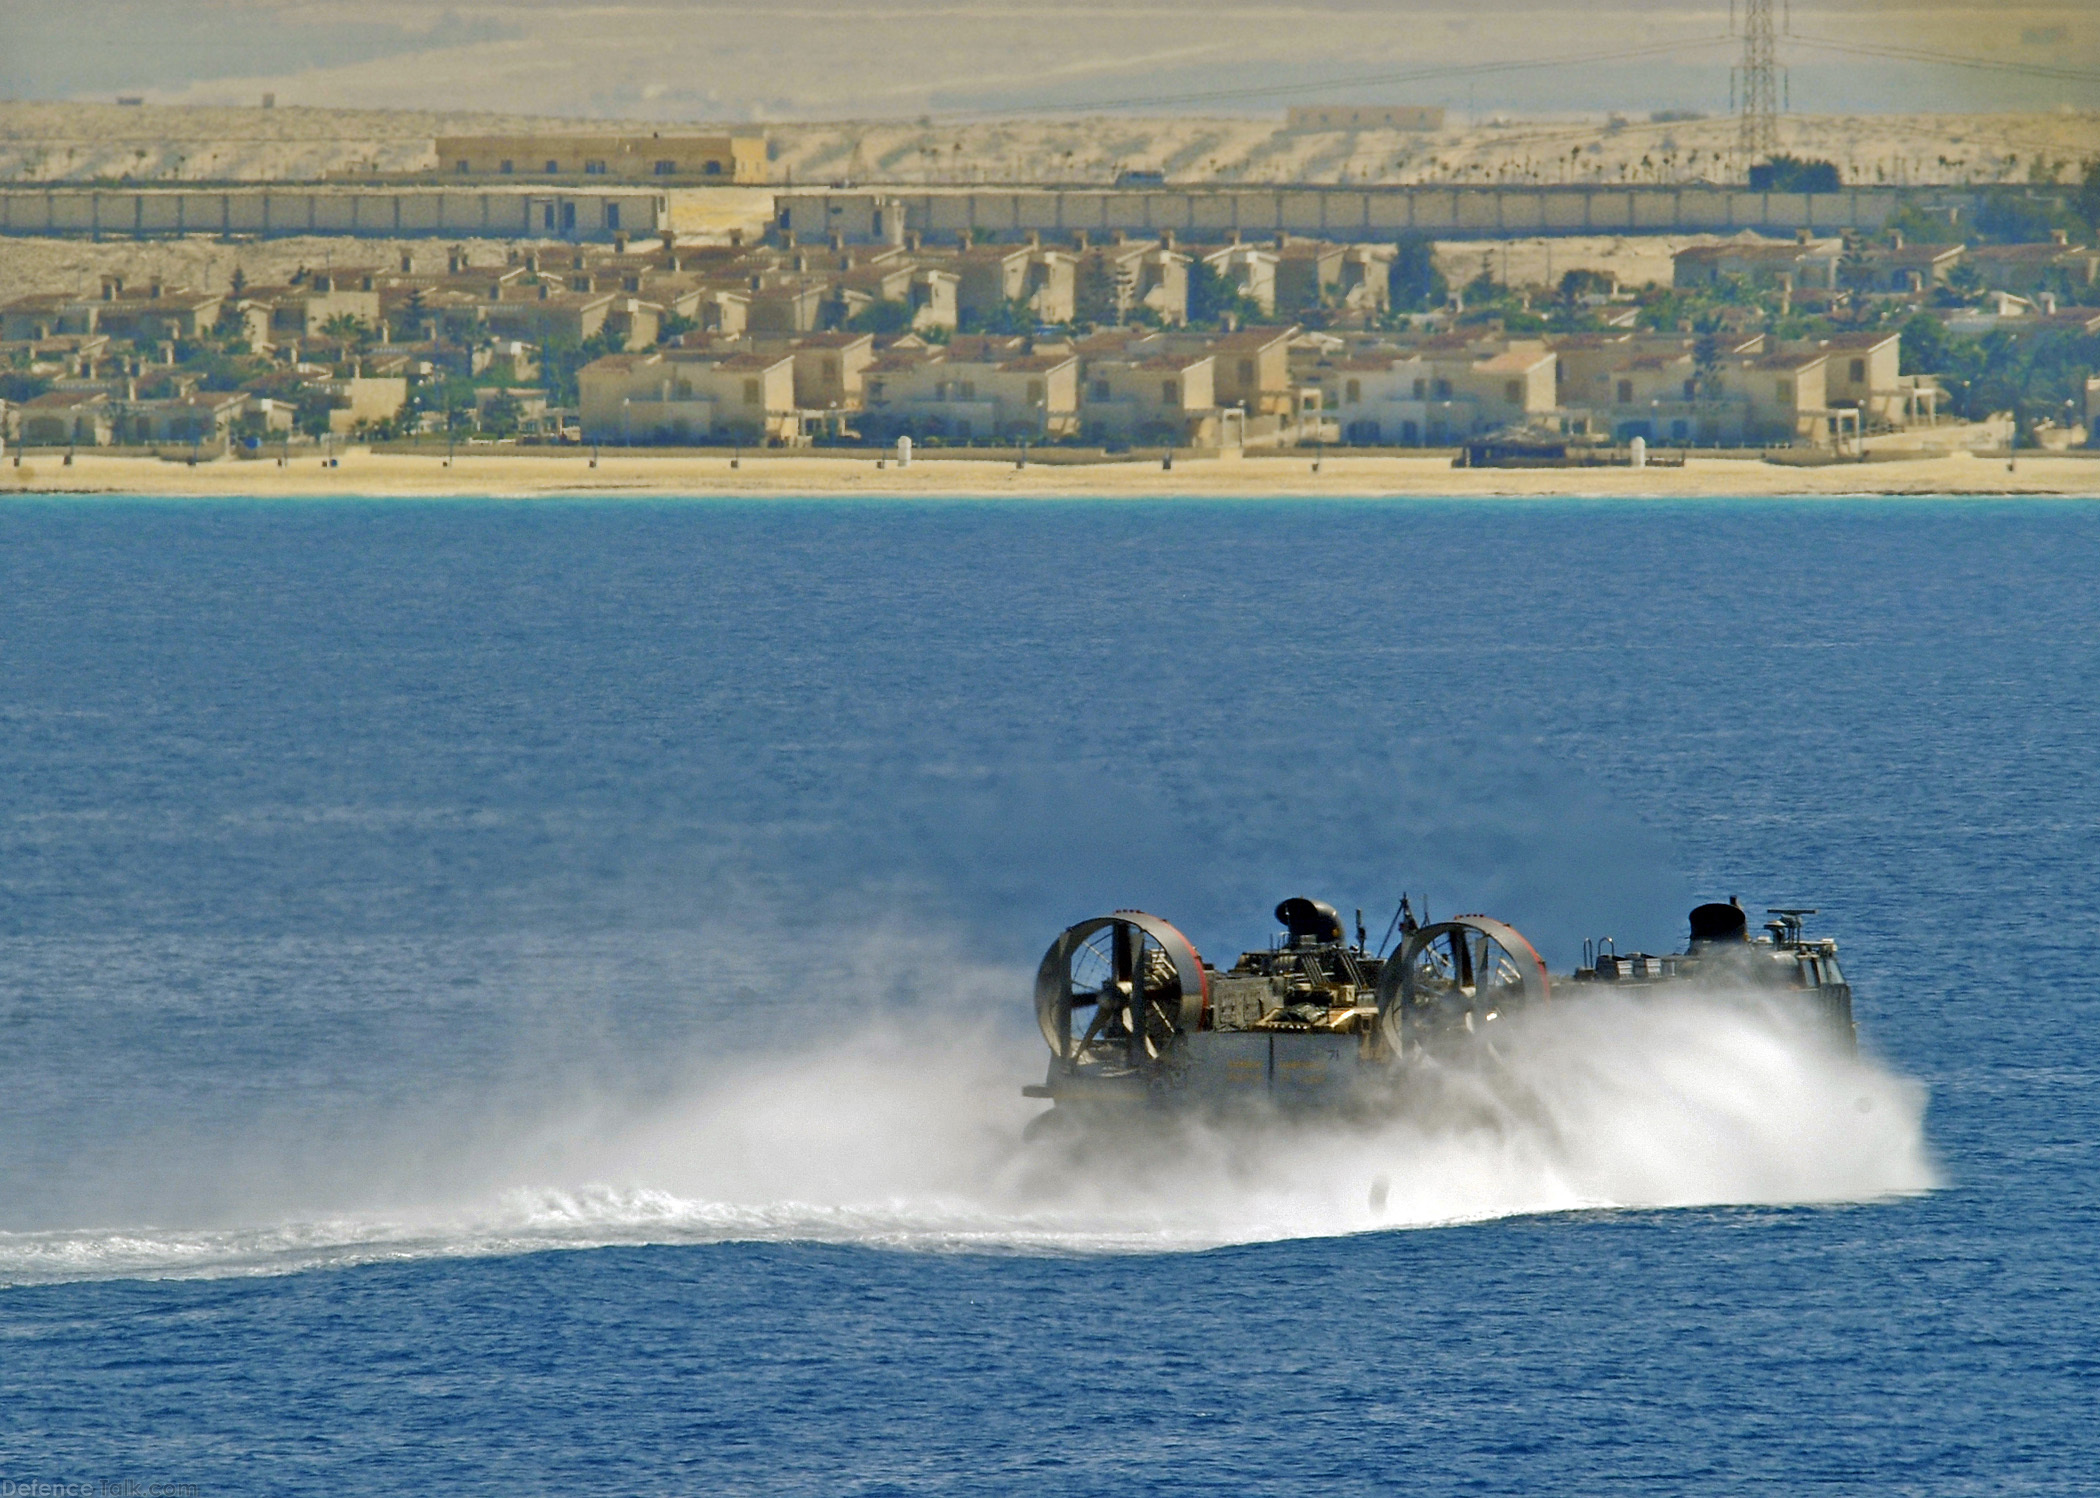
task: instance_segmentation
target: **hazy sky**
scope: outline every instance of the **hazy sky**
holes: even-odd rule
[[[1087,0],[1076,3],[791,0],[765,7],[700,0],[521,0],[441,6],[354,0],[0,0],[0,92],[11,98],[93,98],[133,92],[169,102],[251,102],[267,88],[286,104],[484,109],[523,113],[732,120],[885,116],[1087,106],[1182,113],[1273,113],[1292,102],[1426,102],[1479,113],[1728,108],[1729,5],[1626,0],[1581,5],[1530,0],[1313,0],[1269,5]],[[1812,111],[2100,107],[2100,3],[2054,0],[1992,8],[1873,0],[1796,0],[1783,51],[1794,109]],[[1946,54],[1989,64],[1978,68],[1833,50],[1820,42]],[[1498,65],[1547,59],[1561,66],[1513,69]]]

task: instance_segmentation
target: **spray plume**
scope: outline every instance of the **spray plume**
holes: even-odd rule
[[[651,1100],[605,1096],[556,1109],[527,1137],[475,1161],[470,1188],[453,1169],[438,1200],[387,1183],[382,1209],[289,1213],[255,1202],[238,1225],[0,1234],[0,1281],[279,1273],[343,1264],[621,1244],[810,1241],[918,1250],[1075,1253],[1180,1252],[1238,1243],[1414,1228],[1586,1209],[1861,1202],[1932,1189],[1938,1177],[1923,1136],[1924,1091],[1916,1084],[1832,1044],[1811,1022],[1765,997],[1721,995],[1659,999],[1596,992],[1516,1018],[1488,1048],[1422,1066],[1390,1107],[1345,1119],[1125,1119],[1112,1129],[1023,1133],[1041,1107],[1018,1094],[1042,1069],[1041,1047],[949,1000],[891,1009],[832,1042],[727,1052]]]

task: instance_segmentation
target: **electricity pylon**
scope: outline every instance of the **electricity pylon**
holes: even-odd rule
[[[1733,78],[1739,116],[1738,152],[1744,168],[1777,152],[1778,73],[1772,0],[1742,0],[1743,52]]]

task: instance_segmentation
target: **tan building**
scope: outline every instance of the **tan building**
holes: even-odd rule
[[[93,306],[77,311],[82,299],[64,294],[34,294],[19,298],[0,308],[0,339],[10,342],[35,342],[66,336],[87,335],[93,332]]]
[[[1847,256],[1843,239],[1816,238],[1803,230],[1794,241],[1776,241],[1749,234],[1722,243],[1687,247],[1673,255],[1673,286],[1679,289],[1716,285],[1735,277],[1757,287],[1774,287],[1784,283],[1796,288],[1832,290],[1839,286],[1839,268]]]
[[[1696,361],[1691,348],[1661,340],[1632,340],[1620,358],[1606,363],[1577,356],[1578,378],[1563,382],[1564,406],[1584,417],[1584,429],[1623,442],[1639,437],[1647,443],[1741,441],[1743,416],[1742,400],[1702,402]]]
[[[1556,353],[1560,403],[1565,406],[1597,405],[1607,398],[1612,372],[1619,364],[1641,352],[1687,352],[1688,346],[1683,339],[1655,340],[1654,350],[1644,347],[1650,340],[1636,341],[1632,333],[1614,332],[1561,335],[1551,340]]]
[[[1382,314],[1391,308],[1391,269],[1398,252],[1393,245],[1353,244],[1345,250],[1341,271],[1339,298],[1343,308],[1374,314]]]
[[[890,259],[856,266],[839,274],[835,285],[840,319],[849,319],[879,302],[895,303],[909,309],[909,325],[913,330],[954,329],[959,326],[959,276],[952,270],[933,267],[907,259]]]
[[[1741,403],[1745,439],[1752,442],[1793,444],[1799,442],[1828,445],[1830,416],[1826,397],[1829,357],[1820,350],[1812,352],[1787,352],[1725,362],[1719,374],[1725,397]]]
[[[1514,343],[1503,352],[1449,369],[1449,380],[1457,397],[1473,401],[1481,427],[1521,426],[1534,418],[1550,416],[1557,410],[1557,359],[1553,352],[1536,343]]]
[[[1961,245],[1910,244],[1897,232],[1887,244],[1861,244],[1840,263],[1839,278],[1845,285],[1869,292],[1902,294],[1926,292],[1947,283],[1953,269],[1962,259],[1965,251]]]
[[[536,134],[440,137],[435,142],[439,174],[458,178],[519,177],[548,181],[603,179],[658,181],[695,180],[745,185],[764,184],[767,176],[767,147],[764,138],[721,135],[626,135]]]
[[[0,312],[0,336],[10,341],[34,341],[56,336],[100,334],[143,342],[193,338],[213,327],[223,307],[224,295],[167,287],[157,279],[128,291],[122,276],[102,276],[97,296],[31,295],[9,303]]]
[[[125,439],[135,443],[218,444],[226,439],[235,420],[245,409],[249,397],[240,392],[212,392],[126,403],[122,415]]]
[[[1326,302],[1339,298],[1345,252],[1341,244],[1304,240],[1294,240],[1280,235],[1273,249],[1277,256],[1275,307],[1286,315],[1319,310]]]
[[[1473,434],[1478,418],[1470,402],[1458,399],[1447,376],[1438,375],[1424,356],[1387,353],[1326,360],[1306,373],[1306,386],[1320,390],[1322,408],[1333,417],[1340,440],[1353,444],[1442,446]]]
[[[1116,321],[1125,321],[1140,307],[1149,310],[1164,326],[1184,326],[1188,319],[1188,271],[1193,258],[1175,249],[1171,232],[1154,241],[1122,240],[1079,252],[1077,302],[1082,304],[1103,292]],[[1075,316],[1087,309],[1075,309]]]
[[[1103,359],[1087,363],[1079,412],[1082,432],[1097,440],[1196,446],[1217,441],[1219,433],[1213,356],[1206,354],[1167,354],[1136,360]]]
[[[329,413],[331,431],[339,435],[346,435],[360,425],[390,420],[398,414],[408,400],[408,381],[405,377],[383,376],[359,376],[327,382],[324,388],[338,404]]]
[[[291,287],[250,288],[244,300],[270,306],[270,331],[273,339],[308,338],[318,335],[329,322],[338,317],[348,317],[376,332],[380,323],[382,298],[376,273],[369,270],[315,272]]]
[[[995,317],[1004,307],[1018,303],[1037,324],[1067,324],[1075,317],[1076,259],[1068,252],[1025,243],[1018,246],[977,246],[964,250],[956,259],[958,311],[964,316],[980,320]]]
[[[1939,393],[1929,377],[1900,376],[1900,336],[1895,333],[1842,334],[1818,343],[1769,350],[1762,335],[1743,338],[1720,350],[1715,364],[1704,377],[1691,339],[1574,337],[1557,341],[1563,428],[1627,441],[1637,436],[1651,443],[1806,443],[1822,446],[1851,441],[1854,435],[1931,419]]]
[[[1337,105],[1333,106],[1292,106],[1287,109],[1286,129],[1291,131],[1380,129],[1423,132],[1433,132],[1444,128],[1445,109],[1433,106],[1402,106]]]
[[[1909,393],[1902,385],[1900,374],[1900,336],[1899,332],[1840,334],[1819,344],[1827,356],[1826,405],[1856,409],[1869,424],[1902,425],[1909,417]]]
[[[701,332],[730,336],[739,335],[746,331],[749,323],[751,296],[746,284],[740,282],[735,284],[704,286],[692,312],[688,314]]]
[[[1279,256],[1275,250],[1255,245],[1235,242],[1216,249],[1201,252],[1201,260],[1241,296],[1254,303],[1264,316],[1274,316],[1277,304],[1277,275]]]
[[[1976,269],[1988,289],[2028,296],[2059,288],[2074,292],[2100,284],[2100,249],[2070,245],[2066,231],[2053,231],[2051,242],[1978,246],[1967,250],[1966,262]]]
[[[104,391],[78,392],[52,391],[13,408],[18,442],[25,446],[106,446],[113,440],[114,428],[110,399]]]
[[[543,279],[538,285],[502,286],[478,306],[479,321],[489,334],[543,345],[551,339],[577,344],[603,333],[629,351],[645,348],[657,341],[663,310],[653,302],[611,291],[576,290],[555,279]]]
[[[643,297],[616,296],[614,306],[607,314],[604,326],[607,333],[627,350],[645,349],[659,343],[664,317],[664,307]]]
[[[864,372],[875,359],[872,335],[848,332],[814,333],[796,339],[784,350],[762,346],[761,352],[788,352],[793,362],[793,389],[795,406],[806,411],[853,409],[862,404]]]
[[[221,320],[230,319],[237,329],[239,337],[246,341],[254,351],[269,351],[273,344],[272,333],[273,307],[268,303],[243,297],[227,308],[222,309]]]
[[[578,375],[583,438],[595,442],[763,442],[792,440],[801,434],[795,399],[793,355],[786,353],[688,354],[672,351],[607,356],[584,367]]]
[[[1066,435],[1077,429],[1079,361],[1071,354],[1033,355],[1019,350],[1019,340],[973,339],[941,356],[884,359],[867,377],[863,426],[873,435],[900,432],[958,440],[991,439],[1041,439]]]
[[[150,284],[144,295],[102,303],[95,331],[140,342],[194,338],[214,327],[224,304],[223,295],[164,288],[157,282]]]
[[[26,373],[64,379],[93,379],[97,366],[110,355],[110,339],[100,334],[64,334],[51,337],[18,341],[0,339],[0,367],[11,366]]]
[[[1500,429],[1558,419],[1556,355],[1538,343],[1517,342],[1498,348],[1457,345],[1406,352],[1395,350],[1325,360],[1305,372],[1305,383],[1322,391],[1322,407],[1336,422],[1342,439],[1352,443],[1441,446]]]
[[[944,350],[908,337],[878,354],[862,374],[862,404],[870,419],[870,429],[880,431],[895,406],[900,424],[906,419],[905,406],[921,399],[932,378],[920,379],[924,366],[940,364],[946,355]]]
[[[807,333],[817,331],[824,319],[824,310],[831,297],[831,287],[825,279],[804,274],[768,272],[752,275],[747,293],[746,326],[751,333]]]
[[[1696,363],[1690,350],[1680,349],[1675,351],[1633,352],[1598,374],[1585,405],[1610,409],[1617,419],[1633,419],[1652,409],[1692,402],[1697,395]],[[1640,434],[1654,439],[1662,434],[1653,432]]]
[[[1203,337],[1192,333],[1175,335],[1167,340],[1170,351],[1181,353],[1207,352],[1214,357],[1214,399],[1220,407],[1241,407],[1251,415],[1289,416],[1295,409],[1290,362],[1290,343],[1300,330],[1294,326],[1245,328],[1233,333]]]
[[[1397,251],[1390,245],[1350,245],[1278,236],[1271,251],[1276,255],[1274,306],[1287,315],[1333,306],[1374,313],[1385,311],[1390,301],[1389,269]]]
[[[539,345],[554,337],[578,344],[602,332],[615,300],[612,293],[574,292],[549,281],[538,285],[501,289],[480,307],[480,321],[495,336],[516,338]]]

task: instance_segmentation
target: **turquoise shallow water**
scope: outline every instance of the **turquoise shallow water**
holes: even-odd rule
[[[9,1062],[0,1215],[0,1478],[196,1482],[206,1491],[610,1486],[760,1492],[2093,1490],[2095,1325],[2095,602],[2100,522],[2087,506],[1882,501],[1712,504],[182,504],[105,501],[0,507],[0,1032]],[[1383,920],[1400,888],[1514,919],[1564,969],[1590,934],[1661,947],[1695,897],[1820,906],[1854,980],[1867,1064],[1819,1060],[1755,1016],[1622,1013],[1541,1033],[1479,1109],[1360,1135],[1135,1140],[1074,1167],[1016,1145],[1043,1057],[1024,1007],[1028,970],[1067,920],[1133,903],[1171,915],[1213,958],[1266,938],[1268,906],[1300,890]]]

